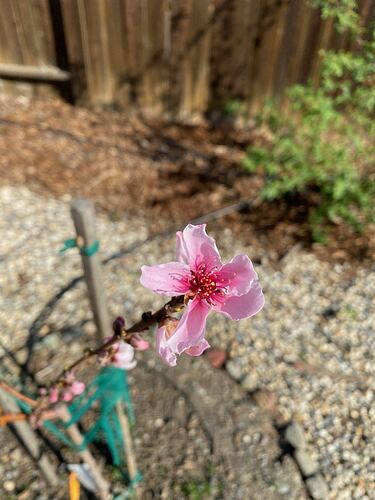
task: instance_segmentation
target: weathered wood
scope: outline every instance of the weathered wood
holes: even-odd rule
[[[210,18],[213,12],[213,7],[210,0],[190,0],[189,5],[189,31],[186,49],[183,55],[183,62],[181,70],[182,74],[182,91],[180,103],[180,116],[183,118],[190,118],[202,113],[207,107],[209,98],[209,52],[212,28],[210,22]]]
[[[70,73],[62,70],[60,68],[49,66],[32,66],[28,65],[4,63],[0,63],[0,77],[6,77],[24,79],[32,79],[44,81],[58,81],[62,82],[70,79]]]
[[[23,421],[17,421],[12,424],[18,436],[32,458],[38,466],[43,474],[46,480],[51,486],[55,486],[58,482],[58,478],[56,470],[46,454],[41,449],[38,438],[27,422]],[[20,409],[14,399],[4,392],[5,391],[0,390],[0,404],[7,413],[19,413]]]
[[[261,9],[259,17],[260,27],[257,37],[257,44],[255,54],[255,65],[254,72],[256,76],[253,83],[250,95],[249,109],[251,113],[258,111],[265,99],[274,95],[274,86],[277,67],[277,62],[281,49],[287,13],[288,2],[284,1],[275,4],[274,0],[264,0],[261,4]]]
[[[95,459],[87,447],[78,452],[81,458],[89,467],[98,489],[98,495],[101,500],[109,500],[109,485],[103,476],[101,471]],[[74,444],[78,447],[83,443],[83,438],[76,424],[71,424],[66,427],[66,431]],[[62,421],[66,423],[70,421],[71,416],[66,406],[62,404],[56,411]]]
[[[98,253],[88,256],[81,250],[81,255],[90,302],[93,313],[98,335],[98,341],[101,341],[111,334],[111,323],[109,317],[107,308],[99,255]],[[71,212],[76,230],[77,238],[77,243],[80,247],[87,248],[93,245],[97,239],[96,237],[94,208],[92,203],[88,200],[84,199],[75,199],[72,203],[71,208]]]
[[[238,99],[245,101],[250,112],[258,110],[266,98],[281,96],[285,88],[297,82],[305,83],[310,78],[317,85],[321,71],[320,48],[359,50],[349,33],[339,34],[334,29],[332,20],[323,20],[308,0],[62,0],[6,0],[0,0],[0,63],[26,66],[25,72],[9,70],[19,81],[0,80],[0,93],[23,94],[30,97],[53,87],[35,79],[35,83],[21,82],[34,78],[29,67],[60,67],[72,73],[72,85],[75,97],[99,104],[116,104],[126,108],[132,106],[149,113],[190,119],[203,113],[209,108],[222,107],[227,100]],[[363,26],[370,26],[374,18],[375,0],[358,0],[358,9]],[[57,41],[63,32],[65,36],[68,64],[63,64],[58,56]],[[58,21],[54,15],[58,3],[63,18]]]
[[[132,482],[135,479],[137,474],[137,468],[136,459],[133,447],[133,443],[131,434],[129,421],[127,416],[123,409],[121,401],[116,404],[116,410],[121,428],[123,437],[123,443],[129,477]],[[134,491],[135,489],[136,498],[141,498],[141,493],[139,485],[135,485]]]
[[[114,87],[114,74],[112,68],[111,61],[110,32],[108,28],[108,19],[111,12],[107,0],[77,0],[82,40],[83,53],[85,65],[86,78],[88,87],[88,96],[90,101],[105,104],[113,103]]]

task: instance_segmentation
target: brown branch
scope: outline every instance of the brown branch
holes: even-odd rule
[[[133,335],[137,333],[142,332],[148,329],[152,326],[160,322],[170,314],[179,310],[184,304],[184,296],[173,297],[173,298],[154,313],[143,313],[141,320],[140,320],[127,329],[123,328],[120,331],[116,332],[112,338],[97,348],[86,350],[84,354],[74,362],[63,370],[59,376],[49,385],[51,386],[55,386],[64,381],[66,374],[79,366],[88,359],[101,353],[109,350],[113,345],[122,340],[129,343]]]
[[[117,342],[122,341],[130,343],[132,337],[137,333],[142,332],[159,323],[172,313],[180,310],[184,305],[184,296],[178,296],[173,298],[154,313],[148,312],[142,314],[142,318],[127,329],[124,327],[119,328],[114,326],[114,334],[112,338],[98,347],[98,348],[86,350],[83,355],[63,370],[60,374],[49,386],[51,387],[63,385],[67,374],[82,364],[87,360],[109,350]],[[8,393],[32,406],[36,410],[31,414],[31,418],[37,421],[55,417],[53,409],[48,414],[48,397],[44,396],[38,402],[22,394],[11,386],[7,385],[4,381],[0,380],[0,388]],[[11,414],[3,415],[0,419],[0,426],[14,421],[27,419],[29,416],[21,413],[19,414]]]

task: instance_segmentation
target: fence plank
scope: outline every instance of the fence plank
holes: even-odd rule
[[[212,13],[212,4],[210,0],[190,0],[188,3],[188,36],[186,50],[184,56],[181,70],[182,78],[182,90],[179,113],[182,118],[191,117],[202,112],[207,108],[209,93],[209,52],[211,35],[210,22],[210,16]]]
[[[256,112],[261,106],[265,99],[274,95],[274,88],[277,63],[277,59],[279,55],[286,25],[285,21],[287,13],[288,2],[284,1],[275,3],[273,0],[264,0],[260,5],[259,23],[260,25],[256,41],[256,45],[254,53],[254,61],[249,99],[249,107],[250,113]]]
[[[88,91],[88,97],[90,101],[105,104],[113,102],[114,88],[114,81],[110,53],[110,34],[108,28],[109,5],[106,0],[77,0],[79,17],[81,29],[82,43]]]
[[[250,68],[252,60],[252,51],[254,43],[254,32],[258,1],[246,0],[241,2],[234,0],[221,0],[216,2],[215,11],[213,15],[212,41],[210,55],[210,89],[211,93],[210,104],[222,106],[226,101],[247,96],[249,86]]]

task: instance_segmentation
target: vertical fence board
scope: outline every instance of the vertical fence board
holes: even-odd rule
[[[142,25],[143,29],[141,32],[144,67],[142,77],[140,84],[139,101],[143,109],[147,112],[162,112],[164,108],[163,103],[167,77],[165,66],[163,59],[164,37],[165,32],[164,27],[164,10],[166,2],[156,2],[153,0],[141,0],[142,12]]]
[[[259,19],[260,28],[257,35],[256,46],[254,53],[254,63],[252,75],[252,81],[250,82],[249,109],[252,114],[259,109],[266,98],[274,95],[274,87],[277,64],[277,60],[280,52],[286,23],[285,23],[288,7],[288,2],[284,1],[279,3],[272,0],[264,0],[261,4]]]
[[[311,81],[314,86],[318,85],[321,73],[321,68],[322,58],[319,51],[326,49],[330,46],[330,42],[334,33],[334,22],[332,18],[329,18],[322,23],[321,24],[321,30],[319,36],[317,54],[315,58],[311,71]]]
[[[180,116],[183,118],[191,117],[200,112],[204,112],[207,107],[209,94],[209,53],[211,33],[210,24],[210,16],[212,13],[212,5],[210,0],[190,0],[189,8],[188,40],[181,70],[182,74],[182,92],[180,104]]]
[[[274,96],[280,96],[285,88],[294,83],[300,82],[300,71],[304,54],[304,49],[308,35],[309,26],[311,21],[311,8],[305,3],[298,0],[291,0],[289,5],[288,12],[285,23],[284,35],[281,49],[277,63],[277,69],[275,77],[274,92]]]
[[[212,34],[212,39],[210,55],[210,87],[211,95],[210,102],[211,106],[216,104],[223,105],[227,100],[241,98],[247,95],[250,74],[251,56],[254,40],[254,15],[256,15],[256,2],[249,0],[238,1],[234,0],[221,0],[216,2]]]
[[[114,89],[114,81],[111,63],[110,36],[108,25],[108,18],[110,14],[110,6],[107,0],[77,0],[78,4],[78,9],[81,31],[83,52],[88,90],[89,101],[104,104],[108,104],[113,101]]]

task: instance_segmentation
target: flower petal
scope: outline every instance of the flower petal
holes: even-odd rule
[[[175,366],[177,362],[177,355],[168,346],[166,340],[166,335],[165,327],[163,326],[158,329],[156,335],[156,348],[159,355],[169,366]]]
[[[168,339],[166,343],[169,348],[176,354],[180,354],[191,347],[193,347],[200,343],[203,339],[205,325],[207,316],[211,308],[207,303],[198,299],[195,299],[188,303],[175,331]]]
[[[234,257],[230,263],[223,265],[218,274],[225,282],[229,295],[242,295],[247,293],[250,289],[253,281],[257,279],[257,274],[254,269],[251,261],[247,255],[241,254]]]
[[[258,313],[262,308],[264,304],[264,296],[260,286],[256,280],[252,285],[250,289],[246,294],[239,296],[229,296],[224,303],[215,306],[215,310],[228,316],[234,320],[238,320],[248,318]]]
[[[205,230],[206,226],[205,224],[199,225],[193,225],[189,224],[182,232],[177,232],[176,237],[176,252],[178,261],[189,265],[190,269],[195,270],[200,264],[204,263],[210,269],[221,266],[221,262],[220,255],[216,246],[215,240],[207,235]]]
[[[142,272],[140,281],[143,286],[152,290],[157,293],[171,296],[182,295],[186,293],[189,289],[189,285],[188,281],[189,275],[189,271],[188,266],[180,262],[169,262],[169,263],[153,266],[142,266],[141,271]]]
[[[201,341],[196,345],[191,347],[184,351],[184,353],[189,355],[192,356],[200,356],[206,349],[210,347],[210,344],[205,340],[207,339],[204,339]]]

